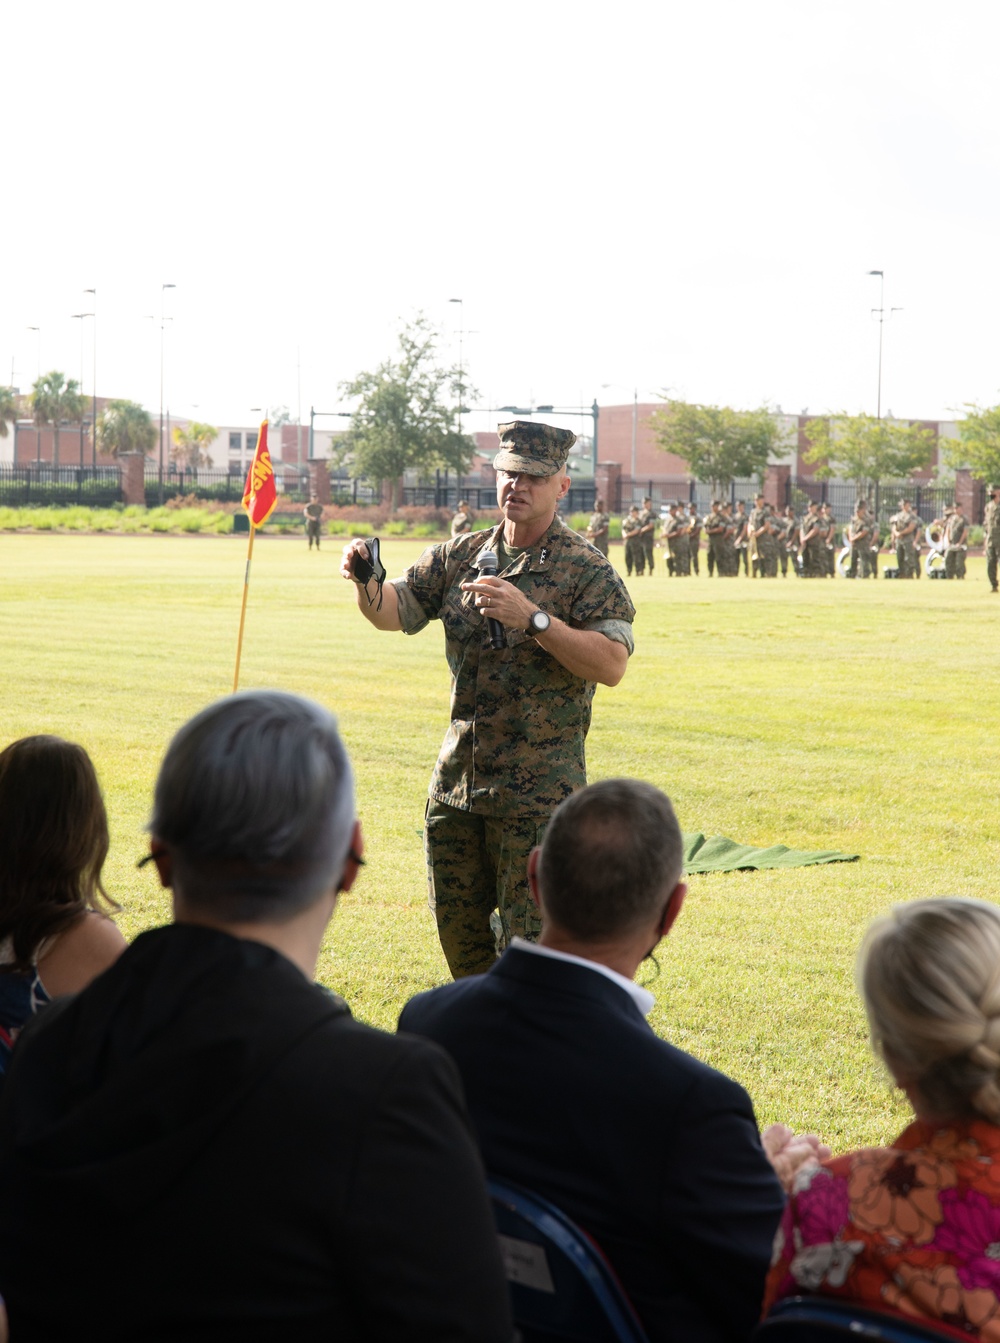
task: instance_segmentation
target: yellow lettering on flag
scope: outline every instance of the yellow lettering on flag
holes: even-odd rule
[[[262,526],[276,506],[277,500],[276,483],[267,444],[268,422],[265,418],[261,425],[255,452],[249,468],[242,501],[253,528]]]

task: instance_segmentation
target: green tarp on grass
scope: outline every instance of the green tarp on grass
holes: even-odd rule
[[[703,833],[684,836],[685,856],[685,871],[693,874],[753,869],[790,868],[829,863],[857,861],[860,855],[837,851],[799,851],[782,844],[761,848],[739,843],[723,836],[705,837]]]

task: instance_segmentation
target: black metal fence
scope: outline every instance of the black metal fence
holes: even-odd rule
[[[867,498],[869,507],[884,524],[898,511],[902,499],[907,499],[917,514],[925,524],[941,517],[945,506],[956,502],[955,486],[931,485],[912,482],[881,482],[867,491],[860,491],[854,482],[841,480],[820,480],[794,478],[788,480],[785,502],[800,512],[809,502],[828,503],[836,520],[844,524],[853,515],[858,499],[863,496]],[[974,525],[982,522],[985,500],[985,484],[974,480],[970,520]]]
[[[154,507],[174,498],[192,496],[196,498],[226,502],[238,501],[242,499],[245,481],[244,473],[235,474],[227,471],[203,468],[159,468],[147,464],[145,475],[145,502],[148,507]]]
[[[122,501],[120,470],[116,467],[78,467],[0,463],[0,503],[13,507],[84,505],[94,507],[109,507]]]

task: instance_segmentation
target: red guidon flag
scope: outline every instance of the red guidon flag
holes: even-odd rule
[[[242,501],[253,527],[258,528],[262,526],[275,508],[277,502],[276,483],[267,444],[267,432],[268,422],[265,418],[261,425],[256,448],[248,473]]]

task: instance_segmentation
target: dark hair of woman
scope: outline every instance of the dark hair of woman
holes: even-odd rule
[[[90,909],[99,909],[101,900],[112,910],[120,908],[105,892],[100,876],[109,846],[107,817],[93,763],[82,747],[53,736],[37,735],[17,740],[0,753],[0,942],[10,939],[11,957],[1,969],[22,974],[31,969],[43,944],[72,925]]]

